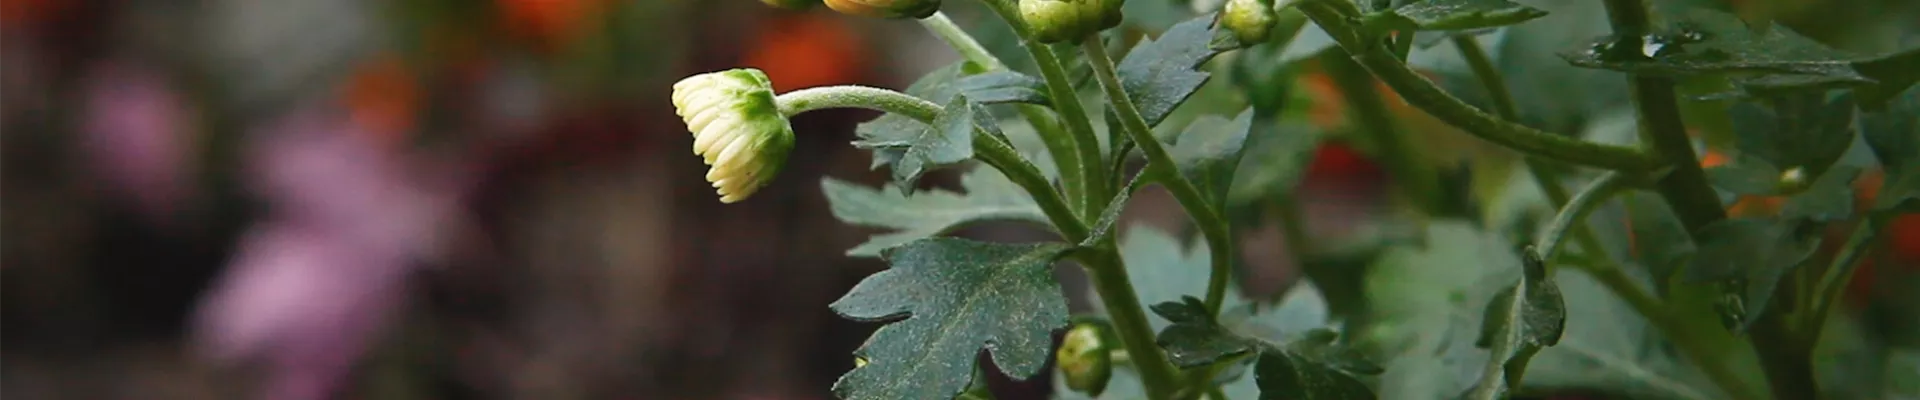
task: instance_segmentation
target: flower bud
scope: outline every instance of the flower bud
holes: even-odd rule
[[[705,164],[712,166],[706,177],[717,190],[721,203],[732,203],[744,199],[773,180],[781,169],[794,144],[794,134],[788,120],[778,109],[770,82],[764,73],[755,69],[734,69],[691,76],[674,84],[672,99],[678,113],[686,122],[694,138],[693,153],[703,156]]]
[[[1123,0],[1020,0],[1019,5],[1022,18],[1036,40],[1045,43],[1053,43],[1079,40],[1098,31],[1116,26],[1121,22]]]
[[[1232,32],[1239,42],[1248,45],[1261,43],[1266,41],[1276,23],[1277,15],[1270,0],[1228,0],[1224,8],[1222,24]]]
[[[921,19],[930,16],[940,8],[940,0],[824,0],[825,4],[830,8],[840,13],[864,17],[896,19],[901,18]]]
[[[1104,390],[1111,376],[1112,368],[1111,342],[1103,331],[1101,324],[1084,322],[1076,324],[1069,330],[1056,354],[1057,365],[1070,389],[1096,397]]]
[[[761,0],[762,3],[772,7],[790,10],[806,10],[816,5],[820,4],[823,0]]]
[[[1810,186],[1806,171],[1804,167],[1795,167],[1782,172],[1776,183],[1776,190],[1781,193],[1786,194],[1796,194],[1805,190]]]

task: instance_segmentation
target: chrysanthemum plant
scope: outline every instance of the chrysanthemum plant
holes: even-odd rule
[[[887,114],[858,128],[858,142],[893,178],[891,191],[828,179],[822,183],[836,216],[850,223],[894,229],[848,251],[853,257],[881,257],[888,265],[829,306],[845,318],[885,323],[858,350],[832,392],[846,399],[989,398],[983,373],[1029,380],[1053,368],[1056,396],[1140,399],[1238,399],[1499,398],[1519,393],[1597,393],[1636,398],[1810,399],[1850,392],[1859,381],[1815,380],[1816,349],[1857,266],[1871,258],[1887,221],[1920,208],[1920,95],[1908,89],[1920,76],[1920,51],[1863,57],[1829,48],[1780,26],[1762,27],[1707,9],[1651,12],[1644,0],[1601,0],[1610,33],[1558,54],[1573,66],[1624,73],[1598,78],[1627,88],[1625,135],[1553,133],[1569,124],[1528,117],[1540,107],[1519,103],[1481,38],[1522,29],[1548,12],[1506,0],[1298,1],[1233,0],[1137,41],[1123,27],[1122,0],[980,0],[1018,36],[1033,71],[1012,69],[939,11],[940,0],[823,0],[829,8],[851,15],[916,20],[966,61],[930,74],[905,92],[865,86],[818,87],[776,94],[764,73],[741,68],[697,75],[675,84],[672,96],[722,202],[741,202],[776,177],[796,139],[787,118],[821,108],[865,108]],[[1304,102],[1343,102],[1354,138],[1384,165],[1407,210],[1377,227],[1414,226],[1357,252],[1308,239],[1294,192],[1306,153],[1326,135],[1292,122]],[[1238,258],[1235,222],[1261,219],[1260,209],[1279,211],[1289,246],[1309,278],[1278,301],[1245,298],[1231,285]],[[1506,150],[1470,164],[1477,169],[1504,162],[1532,179],[1485,194],[1421,160],[1435,153],[1394,123],[1416,113]],[[1120,236],[1115,224],[1132,193],[1160,185],[1184,208],[1200,238],[1189,252],[1171,235],[1139,226]],[[1058,241],[1014,245],[943,236],[962,225],[985,220],[1030,221],[1049,228]],[[1065,260],[1085,270],[1095,309],[1075,317],[1052,266]],[[1470,73],[1464,87],[1409,63],[1413,50],[1456,54]],[[1298,97],[1286,80],[1304,68],[1309,60],[1343,93],[1339,99]],[[917,187],[924,173],[976,161],[985,166],[964,172],[965,194]],[[1198,109],[1181,108],[1221,70],[1232,73],[1224,94]],[[1528,88],[1535,99],[1577,95],[1584,75],[1567,74],[1556,88]],[[1785,203],[1772,212],[1728,214],[1730,206],[1758,197]],[[1702,168],[1702,151],[1736,155],[1728,165]],[[1696,141],[1689,130],[1724,133],[1723,140]],[[805,7],[816,0],[766,0],[780,7]],[[1897,381],[1893,367],[1860,373]],[[1856,208],[1855,188],[1878,195]],[[1397,96],[1387,100],[1374,90],[1375,78]],[[1880,184],[1854,183],[1867,173],[1882,177]],[[1546,210],[1539,219],[1524,218],[1531,206]],[[1132,42],[1123,57],[1108,47]],[[1389,101],[1412,107],[1397,115]]]

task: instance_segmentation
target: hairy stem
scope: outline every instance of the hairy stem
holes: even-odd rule
[[[1431,81],[1405,65],[1382,44],[1360,37],[1355,16],[1338,6],[1336,0],[1302,0],[1298,8],[1331,35],[1363,66],[1400,95],[1410,104],[1441,120],[1481,139],[1531,155],[1579,165],[1623,171],[1644,171],[1656,168],[1661,162],[1632,147],[1602,144],[1550,133],[1498,118],[1474,107],[1447,93]]]
[[[1083,215],[1094,215],[1087,205],[1092,197],[1087,195],[1084,180],[1089,178],[1079,169],[1082,164],[1077,143],[1064,131],[1047,107],[1020,103],[1017,109],[1035,130],[1050,154],[1061,177],[1061,183],[1066,197]],[[937,12],[930,17],[918,20],[922,26],[941,39],[968,61],[995,70],[1004,70],[1009,68],[969,34],[958,26],[942,12]]]
[[[849,85],[820,87],[797,90],[776,96],[776,104],[783,115],[791,116],[810,111],[831,108],[859,108],[899,114],[927,123],[934,121],[943,111],[941,106],[923,99],[888,89]],[[976,157],[1000,171],[1034,198],[1056,229],[1071,242],[1077,242],[1087,236],[1088,228],[1071,209],[1042,173],[1008,144],[976,127],[973,145]]]
[[[1358,126],[1374,145],[1379,160],[1393,177],[1405,200],[1415,205],[1427,215],[1437,215],[1443,211],[1441,206],[1444,197],[1441,193],[1438,175],[1419,153],[1410,148],[1411,144],[1395,124],[1395,119],[1377,90],[1373,79],[1343,51],[1331,51],[1321,58],[1325,71],[1341,91],[1349,106],[1348,120]]]
[[[1210,277],[1205,303],[1209,312],[1217,315],[1224,300],[1225,292],[1231,272],[1231,263],[1234,252],[1229,227],[1218,211],[1198,190],[1194,184],[1183,176],[1166,148],[1155,137],[1136,106],[1125,92],[1112,61],[1102,43],[1097,37],[1091,37],[1084,41],[1083,48],[1095,75],[1124,128],[1148,159],[1147,172],[1155,175],[1171,192],[1200,229],[1208,244],[1211,261]]]
[[[1581,191],[1577,193],[1563,205],[1555,218],[1539,235],[1534,245],[1535,251],[1543,262],[1551,263],[1568,231],[1577,226],[1583,226],[1583,219],[1621,189],[1626,181],[1620,173],[1610,171],[1597,178]],[[1595,256],[1604,256],[1598,248],[1588,249]]]
[[[1113,194],[1104,175],[1106,171],[1101,147],[1088,115],[1083,106],[1064,66],[1048,46],[1035,40],[1025,23],[1015,3],[1008,0],[982,0],[985,4],[1009,24],[1022,41],[1023,48],[1027,49],[1047,85],[1053,107],[1064,121],[1075,144],[1079,166],[1075,170],[1081,178],[1085,196],[1076,200],[1081,206],[1085,217],[1089,219],[1096,218],[1103,210],[1098,210]],[[1063,176],[1071,172],[1062,170]]]

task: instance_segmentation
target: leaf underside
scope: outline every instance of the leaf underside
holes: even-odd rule
[[[879,256],[882,250],[947,232],[970,223],[991,220],[1015,220],[1042,223],[1048,220],[1032,199],[1006,178],[990,168],[975,167],[961,176],[962,193],[935,189],[906,194],[880,188],[871,188],[831,178],[822,178],[821,186],[834,216],[844,222],[853,225],[891,229],[890,233],[876,234],[863,243],[847,251],[849,256],[870,257]]]
[[[1502,398],[1521,383],[1528,361],[1541,350],[1558,343],[1564,331],[1566,319],[1566,307],[1560,289],[1546,274],[1544,263],[1532,250],[1523,256],[1524,272],[1521,280],[1498,293],[1487,305],[1481,331],[1475,346],[1490,350],[1491,356],[1481,378],[1469,397],[1478,400],[1490,400]]]

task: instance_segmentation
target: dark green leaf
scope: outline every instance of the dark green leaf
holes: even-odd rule
[[[1742,154],[1734,163],[1706,169],[1707,178],[1713,187],[1737,194],[1746,195],[1770,195],[1778,192],[1778,184],[1782,171],[1767,160]]]
[[[939,167],[955,164],[972,158],[974,129],[976,125],[975,105],[963,95],[955,95],[931,125],[919,128],[919,134],[907,137],[881,140],[871,139],[853,142],[854,146],[867,149],[887,148],[900,150],[898,158],[891,164],[893,183],[904,193],[911,192],[919,179],[924,173]]]
[[[1837,222],[1850,218],[1853,212],[1854,196],[1852,183],[1859,174],[1860,168],[1846,165],[1836,165],[1814,181],[1805,191],[1788,198],[1783,207],[1781,217],[1788,220],[1806,219],[1816,222]]]
[[[1335,343],[1338,335],[1330,331],[1320,330],[1283,345],[1241,335],[1215,322],[1198,299],[1187,297],[1181,302],[1167,302],[1152,307],[1155,312],[1174,323],[1158,334],[1157,343],[1166,350],[1174,363],[1183,368],[1201,367],[1234,360],[1256,352],[1260,353],[1255,369],[1255,380],[1262,399],[1365,399],[1374,397],[1372,392],[1350,373],[1379,373],[1381,369],[1353,351]]]
[[[1668,293],[1668,284],[1678,270],[1696,254],[1696,248],[1689,233],[1667,203],[1656,195],[1644,193],[1632,193],[1624,201],[1629,217],[1633,253],[1639,263],[1646,266],[1659,293],[1663,296]]]
[[[1706,9],[1693,9],[1681,12],[1663,32],[1640,38],[1601,38],[1581,50],[1562,54],[1569,62],[1582,67],[1609,69],[1632,73],[1670,76],[1710,73],[1750,73],[1811,75],[1830,81],[1866,84],[1873,81],[1855,71],[1850,63],[1859,57],[1826,46],[1778,25],[1756,31],[1734,15]]]
[[[1876,109],[1920,81],[1920,47],[1856,62],[1853,67],[1861,74],[1879,82],[1879,84],[1862,88],[1856,91],[1861,105]]]
[[[1854,108],[1851,95],[1843,95],[1828,99],[1824,93],[1804,93],[1770,98],[1771,108],[1750,102],[1737,103],[1729,110],[1736,135],[1736,147],[1744,158],[1749,156],[1764,160],[1781,171],[1803,168],[1807,176],[1817,176],[1842,156],[1855,139],[1852,127]]]
[[[1259,341],[1239,336],[1216,323],[1199,299],[1189,296],[1178,302],[1166,302],[1154,305],[1151,311],[1172,322],[1170,326],[1160,331],[1156,340],[1157,344],[1166,350],[1171,361],[1182,369],[1210,365],[1254,351],[1261,345]]]
[[[831,178],[822,178],[822,188],[834,216],[844,222],[860,226],[890,228],[897,231],[873,236],[867,241],[847,251],[849,256],[866,257],[877,256],[884,249],[940,234],[970,223],[988,220],[1021,220],[1043,223],[1048,220],[1031,198],[997,171],[990,168],[977,167],[960,177],[965,194],[936,189],[921,191],[910,195],[862,186]]]
[[[1260,390],[1260,400],[1353,400],[1378,398],[1374,392],[1353,376],[1333,368],[1321,361],[1304,357],[1297,353],[1285,351],[1267,351],[1261,353],[1255,368],[1256,381]]]
[[[1523,256],[1523,276],[1521,280],[1498,293],[1487,304],[1480,334],[1474,345],[1490,350],[1491,356],[1476,387],[1471,393],[1472,399],[1489,400],[1502,398],[1514,388],[1519,387],[1528,362],[1542,349],[1558,343],[1564,330],[1566,319],[1566,309],[1559,287],[1547,277],[1544,262],[1530,249]]]
[[[1109,202],[1100,216],[1089,229],[1089,236],[1079,245],[1089,247],[1105,241],[1113,232],[1132,194],[1143,182],[1144,175],[1135,175]]]
[[[1221,51],[1211,48],[1214,14],[1210,13],[1175,25],[1155,39],[1145,39],[1115,67],[1124,90],[1136,106],[1149,126],[1157,125],[1207,81],[1210,74],[1198,68]]]
[[[1900,210],[1913,211],[1920,210],[1920,89],[1913,89],[1893,102],[1885,111],[1865,113],[1861,118],[1862,134],[1875,156],[1886,169],[1885,185],[1877,195],[1873,209],[1877,212]]]
[[[1498,27],[1517,24],[1546,16],[1546,11],[1505,0],[1425,0],[1401,5],[1385,15],[1396,17],[1391,23],[1391,28],[1399,30],[1410,29],[1424,31],[1465,31]]]
[[[1701,228],[1698,254],[1693,260],[1686,274],[1686,281],[1695,283],[1714,282],[1731,282],[1728,294],[1734,296],[1743,307],[1745,316],[1760,316],[1769,305],[1776,283],[1809,258],[1818,247],[1820,236],[1803,232],[1797,222],[1772,219],[1750,218],[1738,218],[1719,221]],[[1753,322],[1754,318],[1740,318],[1742,330]]]
[[[1231,121],[1215,116],[1207,116],[1195,121],[1180,135],[1170,151],[1182,174],[1195,185],[1216,209],[1222,207],[1230,187],[1234,181],[1234,173],[1241,161],[1242,151],[1252,124],[1254,111],[1250,108],[1243,111]]]
[[[956,84],[961,92],[979,104],[1022,103],[1046,105],[1048,102],[1044,80],[1010,70],[997,70],[992,72],[960,78]]]
[[[876,169],[898,163],[904,156],[907,147],[895,146],[863,146],[862,143],[907,143],[927,129],[927,124],[905,116],[889,113],[867,122],[859,124],[855,130],[857,140],[853,142],[856,147],[868,148],[873,152],[871,168]],[[966,75],[966,71],[972,68],[969,63],[960,62],[930,72],[905,89],[907,94],[941,104],[948,102],[959,91],[953,83]]]
[[[1239,165],[1234,172],[1233,183],[1227,191],[1227,204],[1244,205],[1272,196],[1285,194],[1293,190],[1304,175],[1321,135],[1317,129],[1303,123],[1292,123],[1276,121],[1271,117],[1256,114]]]
[[[1038,373],[1048,360],[1052,331],[1068,321],[1067,305],[1053,276],[1051,264],[1073,247],[1062,244],[998,244],[951,238],[927,238],[885,251],[883,255],[890,268],[868,277],[830,306],[838,315],[858,321],[897,320],[880,328],[854,354],[868,362],[842,376],[832,388],[836,396],[846,399],[948,399],[967,389],[976,356],[983,347],[989,349],[995,364],[1007,375],[1021,379]]]

